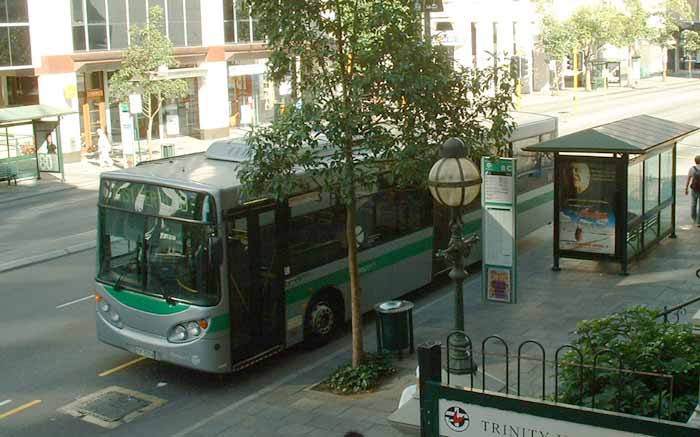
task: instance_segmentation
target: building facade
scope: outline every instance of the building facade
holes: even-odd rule
[[[187,97],[166,101],[154,128],[154,138],[190,136],[202,139],[228,137],[231,127],[241,127],[271,121],[280,90],[265,79],[265,67],[268,55],[264,39],[246,0],[50,0],[7,0],[0,3],[0,106],[42,104],[72,108],[77,114],[64,117],[61,128],[62,144],[67,161],[79,159],[80,153],[95,149],[97,128],[103,128],[115,143],[121,142],[119,105],[110,98],[109,78],[118,68],[125,49],[129,46],[129,29],[146,23],[149,7],[160,6],[165,12],[164,31],[173,44],[178,67],[167,72],[170,76],[185,79],[190,87]],[[146,126],[145,119],[137,120],[137,132],[144,138]]]
[[[536,23],[538,19],[533,1],[525,0],[442,0],[443,10],[431,13],[431,33],[436,41],[450,48],[456,62],[465,67],[474,67],[481,68],[497,64],[510,63],[514,56],[521,60],[523,71],[522,84],[524,92],[539,88],[538,71],[532,71],[533,60],[537,60],[534,44],[537,33]]]

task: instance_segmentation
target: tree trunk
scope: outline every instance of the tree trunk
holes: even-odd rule
[[[362,291],[360,287],[357,254],[358,250],[357,246],[356,229],[356,201],[354,188],[351,188],[352,192],[350,202],[346,210],[346,238],[348,246],[348,267],[350,283],[351,297],[352,362],[352,366],[357,367],[362,364],[364,356],[361,309],[362,295]]]
[[[156,114],[151,114],[148,118],[148,126],[146,136],[147,136],[147,140],[148,160],[152,160],[153,153],[152,146],[152,130],[153,122],[155,115]]]

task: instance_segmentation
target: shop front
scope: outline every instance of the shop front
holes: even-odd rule
[[[289,100],[291,96],[290,87],[283,85],[278,87],[266,77],[267,58],[259,58],[234,55],[234,61],[228,65],[229,76],[228,81],[228,87],[230,110],[230,126],[236,128],[255,126],[272,122],[276,111],[283,102]]]
[[[97,129],[102,128],[108,135],[113,144],[118,144],[122,142],[122,136],[120,120],[120,108],[119,103],[110,99],[109,81],[116,70],[80,71],[76,73],[80,113],[81,145],[81,153],[94,153],[97,148]],[[199,126],[198,79],[203,73],[195,68],[171,69],[171,73],[186,69],[190,73],[178,78],[186,81],[188,86],[188,94],[182,98],[166,100],[160,112],[154,120],[151,137],[160,139],[184,136],[199,137]],[[136,114],[134,123],[136,140],[147,138],[148,119],[140,114]]]

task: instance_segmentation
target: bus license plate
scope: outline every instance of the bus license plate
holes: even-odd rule
[[[135,354],[152,359],[155,359],[155,352],[133,345],[127,345],[127,350]]]

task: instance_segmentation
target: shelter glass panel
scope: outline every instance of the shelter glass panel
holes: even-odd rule
[[[673,165],[673,151],[670,149],[660,154],[660,176],[661,190],[660,188],[661,195],[660,202],[664,202],[673,198],[673,181],[672,177]]]
[[[628,221],[631,221],[642,215],[642,163],[640,162],[628,167]]]
[[[644,173],[644,213],[650,212],[659,205],[659,155],[656,155],[644,161],[645,172]]]
[[[670,205],[660,211],[660,227],[659,231],[661,235],[672,230],[672,211],[673,205]]]

